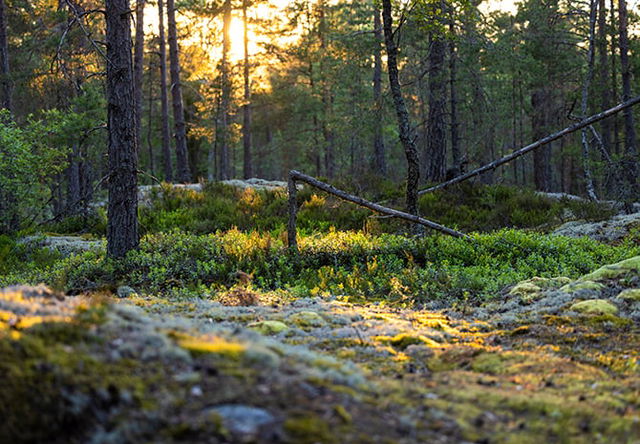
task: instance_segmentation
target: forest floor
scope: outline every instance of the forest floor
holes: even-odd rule
[[[484,306],[435,311],[392,308],[381,304],[352,304],[326,298],[296,298],[283,292],[262,293],[237,285],[220,300],[189,300],[132,294],[121,288],[121,298],[104,295],[64,296],[42,287],[14,287],[0,292],[0,330],[13,341],[1,341],[3,385],[16,389],[0,391],[0,417],[7,418],[2,431],[20,442],[280,442],[305,443],[387,442],[420,443],[429,442],[640,442],[640,256],[598,270],[579,279],[535,279],[516,285],[507,296]]]

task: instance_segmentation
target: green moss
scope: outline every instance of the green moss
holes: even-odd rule
[[[574,282],[563,286],[560,290],[566,293],[573,293],[585,290],[599,292],[606,288],[602,283],[595,282],[588,280],[579,280],[581,281]]]
[[[635,288],[633,289],[628,289],[624,290],[618,294],[617,298],[621,300],[632,302],[640,302],[640,288]]]
[[[299,444],[306,444],[325,443],[329,444],[338,442],[336,438],[331,431],[329,424],[317,416],[307,415],[301,416],[291,417],[285,420],[284,425],[284,429],[290,439],[289,442]]]
[[[303,311],[294,313],[287,318],[292,323],[303,328],[311,328],[320,327],[327,324],[324,318],[317,313],[312,311]]]
[[[570,310],[575,311],[579,313],[593,315],[616,315],[618,311],[617,307],[610,302],[606,300],[600,299],[591,300],[583,301],[571,305]]]
[[[278,321],[261,321],[257,322],[250,323],[247,327],[258,332],[263,335],[275,335],[288,330],[289,328],[285,323]]]
[[[636,256],[614,264],[604,266],[589,274],[584,276],[579,280],[583,281],[601,281],[620,278],[631,274],[636,275],[640,274],[640,256]]]
[[[421,335],[414,335],[407,333],[402,333],[392,337],[390,336],[377,336],[373,338],[373,339],[386,344],[392,345],[392,346],[401,350],[404,350],[411,345],[426,345],[430,347],[439,347],[442,345],[431,339]]]
[[[523,362],[527,359],[525,355],[512,352],[504,352],[502,353],[482,353],[475,358],[471,364],[471,369],[477,372],[485,373],[495,375],[505,374],[509,372],[509,366]]]

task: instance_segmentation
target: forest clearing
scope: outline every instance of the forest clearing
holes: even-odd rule
[[[0,443],[640,443],[640,197],[637,128],[640,18],[637,1],[620,0],[363,0],[55,0],[0,0]]]

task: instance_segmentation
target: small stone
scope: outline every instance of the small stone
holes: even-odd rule
[[[602,315],[611,314],[609,315],[614,315],[618,313],[617,307],[610,302],[606,300],[602,299],[595,299],[593,300],[589,300],[576,303],[571,306],[570,310],[585,314]]]
[[[254,322],[248,325],[248,328],[257,332],[263,335],[275,335],[279,333],[284,332],[290,328],[284,323],[279,321],[260,321],[258,322]]]
[[[195,397],[199,397],[203,396],[203,391],[201,387],[196,385],[197,386],[193,386],[190,391],[191,396]]]
[[[640,302],[640,288],[636,288],[632,289],[627,289],[619,293],[617,297],[618,299],[631,302]]]
[[[249,406],[229,404],[230,405],[222,405],[213,408],[209,411],[219,415],[224,426],[230,433],[243,440],[255,437],[259,434],[261,428],[275,423],[276,419],[266,410]]]
[[[137,291],[132,288],[128,286],[120,286],[119,288],[118,286],[116,293],[119,298],[126,298],[134,296],[137,296]]]

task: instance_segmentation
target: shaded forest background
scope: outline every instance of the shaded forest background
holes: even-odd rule
[[[161,3],[141,0],[133,3],[134,73],[140,183],[155,183],[155,179],[178,182],[257,177],[283,180],[292,168],[325,178],[348,189],[383,197],[406,178],[406,161],[399,139],[394,107],[386,75],[386,58],[379,3],[372,1],[313,1],[270,2],[189,0]],[[420,184],[435,183],[488,162],[586,116],[617,104],[639,88],[632,74],[639,71],[636,4],[623,1],[528,0],[516,4],[515,12],[492,10],[491,3],[474,0],[421,0],[393,4],[400,80],[420,156]],[[102,2],[66,0],[1,0],[0,9],[3,114],[0,129],[3,149],[0,166],[3,219],[0,230],[10,231],[38,218],[59,218],[88,211],[88,202],[103,188],[106,175],[105,30]],[[623,199],[619,176],[629,175],[636,186],[637,152],[632,112],[606,120],[481,177],[481,181],[598,198]]]

